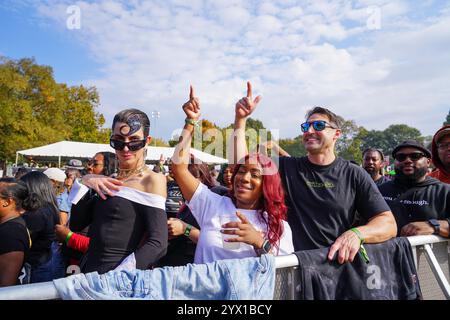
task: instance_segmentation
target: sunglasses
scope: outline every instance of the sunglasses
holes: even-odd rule
[[[317,120],[315,121],[302,123],[301,126],[301,131],[305,133],[306,132],[310,129],[311,125],[315,131],[322,131],[326,129],[328,127],[335,129],[338,129],[333,126],[327,123],[326,121],[322,120]]]
[[[411,153],[407,154],[401,153],[397,153],[394,157],[396,161],[402,162],[409,158],[413,161],[415,161],[419,160],[424,157],[426,157],[425,153],[417,152],[415,153]]]
[[[136,151],[142,149],[146,144],[146,139],[140,140],[135,140],[127,142],[121,141],[123,140],[110,139],[110,146],[116,150],[122,151],[127,145],[127,148],[131,151]]]

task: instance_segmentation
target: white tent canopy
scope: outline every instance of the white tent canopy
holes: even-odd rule
[[[19,154],[26,156],[37,157],[44,157],[49,158],[54,157],[58,157],[60,163],[61,158],[90,158],[99,152],[109,151],[114,153],[116,151],[107,144],[90,143],[66,141],[62,141],[55,143],[25,150],[16,151],[16,159]],[[148,150],[146,160],[152,161],[156,161],[160,159],[161,153],[165,159],[173,157],[174,147],[156,147],[148,146]],[[228,163],[227,159],[219,157],[191,148],[191,153],[200,160],[209,164],[217,164]]]

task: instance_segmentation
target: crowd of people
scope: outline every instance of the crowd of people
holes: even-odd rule
[[[65,170],[51,168],[44,171],[19,170],[14,177],[0,178],[0,286],[7,286],[48,281],[67,276],[69,266],[76,266],[84,273],[136,268],[141,269],[206,263],[224,259],[237,259],[267,254],[284,255],[299,251],[329,247],[328,258],[341,264],[353,262],[359,254],[364,257],[363,243],[382,243],[394,237],[434,234],[449,238],[450,230],[450,126],[444,126],[434,134],[431,151],[415,140],[404,141],[395,147],[392,153],[396,175],[391,178],[383,174],[385,156],[382,150],[371,148],[362,151],[363,161],[361,166],[336,156],[335,145],[341,135],[342,125],[337,115],[327,108],[316,107],[309,111],[300,127],[303,144],[307,152],[306,157],[292,157],[273,141],[259,145],[257,153],[248,153],[245,132],[247,119],[256,109],[262,97],[253,97],[251,84],[247,83],[247,96],[235,103],[234,135],[230,139],[229,163],[218,172],[191,155],[190,148],[194,130],[201,120],[201,103],[191,86],[189,99],[182,107],[186,120],[172,159],[163,159],[151,170],[145,163],[147,148],[151,140],[149,117],[138,109],[125,109],[114,116],[110,144],[116,153],[101,152],[94,155],[83,171],[70,167]],[[432,163],[437,169],[429,174]],[[165,162],[170,170],[165,172]]]

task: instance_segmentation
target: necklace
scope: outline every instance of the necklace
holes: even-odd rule
[[[141,167],[132,169],[120,169],[119,167],[118,172],[117,179],[121,180],[121,179],[125,180],[134,175],[143,176],[143,174],[148,168],[144,163]]]

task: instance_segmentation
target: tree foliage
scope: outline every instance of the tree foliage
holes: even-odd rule
[[[380,131],[372,130],[368,132],[363,142],[363,149],[370,147],[381,149],[385,155],[390,155],[395,147],[402,142],[406,140],[416,140],[420,142],[420,143],[424,143],[424,138],[419,130],[415,128],[408,126],[404,124],[395,124],[389,126],[386,130]]]
[[[292,156],[299,157],[305,156],[306,154],[306,150],[303,145],[302,140],[302,135],[300,135],[294,138],[280,139],[278,143],[281,148],[283,149]]]
[[[443,124],[443,126],[448,125],[450,125],[450,109],[449,112],[446,118],[446,120]]]
[[[0,57],[0,159],[13,160],[17,150],[25,149],[65,140],[88,142],[107,143],[111,130],[102,128],[105,121],[104,116],[95,111],[99,104],[99,97],[95,87],[71,86],[55,82],[52,67],[39,65],[32,59],[11,60],[5,57]]]

